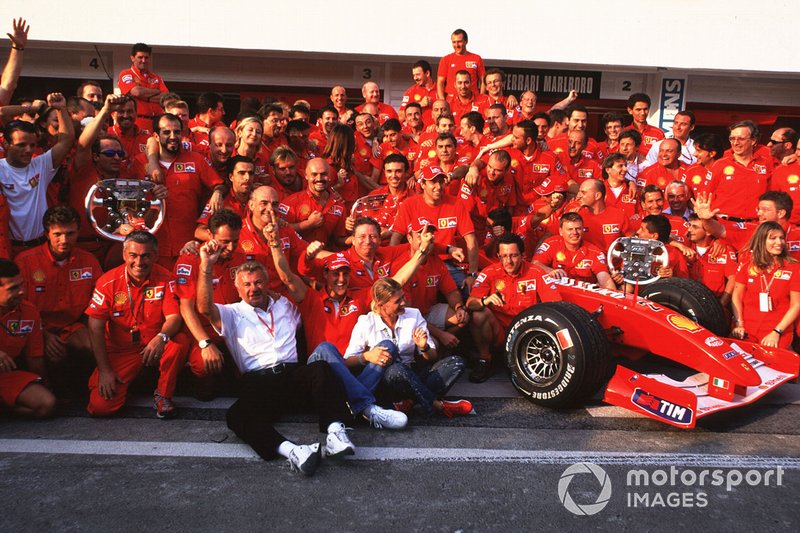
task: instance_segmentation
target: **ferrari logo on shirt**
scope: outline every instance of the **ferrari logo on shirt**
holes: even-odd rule
[[[163,299],[164,293],[164,286],[158,286],[154,287],[147,287],[144,292],[145,300],[159,300]],[[214,281],[218,282],[218,278]]]
[[[124,305],[128,300],[127,294],[124,292],[117,292],[114,296],[114,303],[117,305]]]
[[[426,287],[428,288],[432,288],[438,286],[439,282],[440,276],[436,275],[430,275],[432,276],[427,276],[426,281]]]
[[[71,269],[69,273],[70,281],[79,281],[81,278],[81,270],[79,269]]]
[[[578,177],[580,178],[584,178],[589,179],[587,178],[592,178],[593,174],[592,170],[590,169],[578,169]]]
[[[757,173],[762,174],[766,174],[767,170],[765,165],[755,164],[754,163],[753,168]]]
[[[381,265],[377,270],[378,277],[386,277],[389,275],[389,271],[390,269],[388,265]]]
[[[615,234],[620,233],[620,231],[619,224],[604,224],[602,230],[603,228],[603,234]]]
[[[193,163],[188,162],[184,163],[175,163],[174,169],[176,173],[187,173],[196,171],[195,164]]]
[[[536,290],[536,279],[530,280],[522,280],[517,283],[517,292],[522,293],[532,292]]]
[[[457,226],[457,217],[448,217],[444,218],[438,218],[437,225],[439,229],[443,229],[454,228]]]
[[[7,323],[7,327],[8,331],[12,333],[12,335],[24,335],[29,333],[33,331],[34,324],[34,320],[9,320]]]
[[[792,273],[791,271],[787,270],[777,270],[774,275],[774,279],[783,280],[790,280]]]
[[[29,180],[29,183],[32,188],[37,186],[39,182],[39,176],[38,174],[34,176]]]
[[[37,270],[33,272],[32,277],[33,280],[40,283],[44,281],[45,280],[45,276],[44,272],[40,270]]]
[[[470,69],[477,69],[477,62],[473,61],[465,61],[465,68]]]
[[[550,171],[550,165],[548,164],[542,164],[536,163],[538,164],[533,164],[532,167],[533,171],[539,173],[549,173]]]
[[[591,269],[593,262],[592,260],[588,259],[582,259],[576,266],[576,268],[581,269]]]
[[[348,315],[352,313],[358,312],[358,307],[355,303],[351,303],[348,305],[342,306],[340,309],[339,315],[343,317]]]

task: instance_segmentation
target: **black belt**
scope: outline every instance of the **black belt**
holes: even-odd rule
[[[726,215],[724,214],[717,214],[717,217],[720,218],[730,221],[735,222],[747,223],[748,222],[754,222],[758,220],[755,218],[744,218]]]
[[[280,374],[296,367],[299,363],[279,363],[269,367],[263,368],[256,370],[250,371],[245,374],[247,376],[270,375],[275,375]]]
[[[11,241],[12,245],[16,246],[29,247],[37,246],[42,244],[46,242],[47,240],[45,236],[26,241],[14,240]]]

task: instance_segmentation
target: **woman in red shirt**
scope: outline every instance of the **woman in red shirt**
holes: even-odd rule
[[[732,335],[736,338],[752,340],[765,346],[787,348],[792,342],[794,324],[800,313],[800,264],[789,257],[783,228],[777,222],[763,222],[757,228],[748,245],[751,252],[749,261],[740,264],[736,277],[736,281],[732,298],[734,325]]]

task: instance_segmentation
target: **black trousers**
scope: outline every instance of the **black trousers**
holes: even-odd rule
[[[317,412],[320,432],[327,432],[327,428],[332,422],[349,420],[352,416],[347,403],[344,388],[327,363],[322,360],[306,365],[292,365],[279,374],[263,373],[247,373],[243,375],[240,397],[227,411],[226,418],[228,427],[235,432],[237,436],[247,443],[266,461],[277,457],[277,448],[283,441],[288,440],[273,427],[273,423],[289,408],[302,407],[312,407]]]

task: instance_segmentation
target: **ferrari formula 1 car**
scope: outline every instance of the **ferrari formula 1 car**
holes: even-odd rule
[[[550,279],[564,301],[537,304],[519,314],[508,330],[505,348],[513,385],[535,404],[554,407],[574,406],[593,396],[605,385],[604,401],[681,428],[693,428],[699,419],[712,413],[749,404],[787,381],[796,381],[800,367],[800,357],[791,350],[764,347],[753,342],[724,338],[728,326],[723,310],[714,294],[700,283],[684,278],[659,279],[651,274],[657,264],[666,265],[666,252],[658,249],[658,241],[624,237],[611,245],[609,262],[622,259],[626,264],[620,267],[627,282],[642,283],[637,295],[601,288],[597,285],[567,278]],[[664,374],[643,374],[626,367],[626,361],[636,361],[649,354],[654,354],[674,362],[684,378],[681,382]]]

